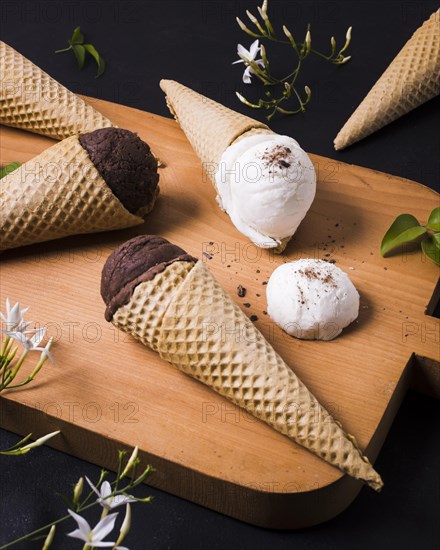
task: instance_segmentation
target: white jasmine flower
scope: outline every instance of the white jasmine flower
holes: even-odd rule
[[[14,330],[5,330],[4,333],[20,343],[24,346],[26,350],[30,351],[36,349],[42,349],[39,345],[43,339],[46,333],[45,327],[40,329],[36,329],[24,331]],[[33,336],[29,338],[26,335],[29,334],[33,334]]]
[[[46,328],[42,328],[38,329],[34,329],[30,331],[26,331],[22,332],[16,330],[14,331],[4,331],[9,337],[21,343],[27,352],[32,351],[42,351],[42,357],[48,357],[52,363],[54,362],[53,355],[49,352],[52,342],[52,338],[45,347],[40,346],[41,341],[43,340],[46,334],[47,330]],[[32,337],[28,338],[26,334],[34,333]]]
[[[111,486],[108,481],[104,481],[101,486],[99,491],[94,485],[86,475],[86,480],[90,487],[95,492],[98,497],[97,501],[101,504],[101,506],[107,510],[111,510],[116,507],[136,501],[133,497],[120,494],[118,495],[110,496],[112,492]]]
[[[23,321],[24,314],[30,309],[28,307],[23,309],[20,308],[20,304],[17,302],[11,309],[9,298],[6,298],[6,315],[0,312],[0,316],[2,320],[6,325],[6,329],[2,332],[19,330],[20,327],[24,330],[31,322],[25,323]]]
[[[86,547],[115,547],[115,542],[106,541],[102,540],[113,530],[118,513],[114,513],[107,516],[98,522],[96,526],[92,529],[86,519],[69,509],[68,512],[77,523],[78,528],[67,535],[71,537],[79,539],[87,543]]]
[[[258,39],[253,42],[248,50],[240,44],[237,45],[237,53],[240,59],[232,63],[234,64],[241,63],[245,63],[247,66],[244,72],[243,77],[243,82],[247,84],[251,84],[251,77],[254,72],[252,68],[247,63],[254,62],[264,68],[264,63],[262,59],[255,59],[261,50],[261,46],[259,45],[259,41]]]

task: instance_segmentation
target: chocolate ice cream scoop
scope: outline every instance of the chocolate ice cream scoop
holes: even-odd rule
[[[123,244],[110,255],[103,268],[101,282],[101,295],[107,307],[104,318],[110,322],[114,314],[120,307],[128,303],[137,285],[152,279],[157,274],[163,271],[167,266],[176,261],[197,261],[197,259],[188,254],[182,249],[159,236],[151,235],[141,235],[131,239]]]
[[[151,210],[158,192],[157,186],[159,178],[157,171],[157,161],[151,152],[150,147],[134,133],[124,129],[111,127],[96,130],[79,136],[80,143],[87,152],[92,162],[111,190],[129,212],[142,217]]]

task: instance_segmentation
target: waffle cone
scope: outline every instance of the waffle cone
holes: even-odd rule
[[[358,447],[353,437],[345,433],[341,427],[318,402],[239,308],[223,290],[202,262],[193,263],[176,261],[152,279],[137,286],[128,304],[119,308],[113,318],[113,323],[156,351],[165,359],[180,370],[202,382],[220,394],[344,472],[361,480],[378,491],[382,486],[382,480]]]
[[[265,124],[234,111],[174,81],[168,80],[161,80],[160,85],[166,96],[167,104],[171,112],[178,122],[199,157],[204,168],[212,179],[224,151],[238,138],[250,130],[261,130],[257,133],[273,133]]]
[[[96,232],[127,227],[143,223],[142,218],[131,214],[113,194],[93,164],[76,136],[72,136],[52,146],[36,157],[22,165],[12,173],[0,180],[0,250],[8,249],[78,234]]]
[[[97,111],[78,96],[70,91],[10,46],[0,40],[0,123],[5,125],[19,128],[61,140],[70,136],[95,130],[99,128],[112,126],[112,122]]]
[[[439,26],[440,10],[436,11],[413,35],[394,59],[343,127],[334,140],[335,150],[342,149],[364,138],[434,97],[440,93],[440,35]]]

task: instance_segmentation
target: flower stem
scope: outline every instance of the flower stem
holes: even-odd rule
[[[7,355],[6,350],[6,349],[8,345],[11,340],[10,336],[7,335],[3,344],[2,349],[0,353],[0,355],[2,358]]]
[[[40,534],[44,531],[51,528],[53,524],[54,526],[72,517],[68,514],[36,530],[10,542],[0,547],[0,550],[4,550],[18,543],[29,539],[30,538]],[[89,505],[90,508],[93,504]]]
[[[26,348],[22,353],[15,366],[13,370],[8,372],[5,383],[6,386],[9,386],[10,384],[15,378],[25,359],[28,354],[28,350]]]
[[[0,550],[5,550],[18,543],[29,539],[41,534],[44,531],[50,529],[53,525],[57,525],[72,517],[68,514],[46,525],[31,532],[0,547]],[[97,500],[87,505],[78,507],[78,512],[82,512],[87,510],[97,505],[98,504]],[[86,548],[91,548],[86,542]]]
[[[11,386],[10,383],[11,382],[8,382],[7,387],[7,389],[15,389],[26,385],[30,383],[33,379],[34,378],[28,377],[27,379],[22,382]]]

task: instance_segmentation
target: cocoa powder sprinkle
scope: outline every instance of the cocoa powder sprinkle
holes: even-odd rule
[[[277,164],[282,168],[282,167],[286,168],[290,167],[290,163],[285,160],[289,155],[292,152],[290,148],[285,146],[277,145],[271,148],[266,148],[261,158],[267,167]]]

